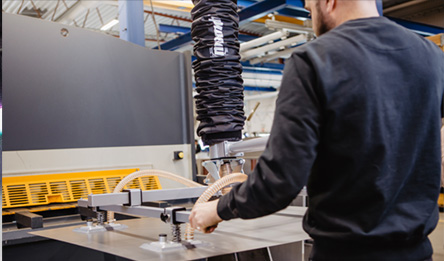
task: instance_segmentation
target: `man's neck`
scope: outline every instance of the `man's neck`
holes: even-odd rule
[[[340,7],[342,8],[335,14],[336,27],[343,23],[352,20],[360,19],[365,18],[378,17],[379,15],[378,11],[377,10],[376,5],[372,6],[374,5],[370,4],[375,2],[366,3],[365,1],[360,1],[356,2],[354,1],[350,1],[348,5],[344,6]]]

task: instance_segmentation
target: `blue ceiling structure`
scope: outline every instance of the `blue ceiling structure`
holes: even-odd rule
[[[238,5],[241,10],[239,12],[239,19],[240,25],[242,25],[255,20],[273,12],[278,14],[296,18],[309,19],[311,14],[304,8],[304,1],[298,0],[266,0],[260,1],[238,0]],[[179,27],[166,25],[160,25],[160,31],[165,32],[182,34],[177,38],[161,45],[161,50],[175,50],[192,42],[190,28]],[[437,27],[403,20],[389,17],[386,17],[422,36],[436,35],[434,34],[444,33],[444,28]],[[244,71],[253,71],[257,73],[266,73],[271,74],[276,73],[281,74],[283,69],[283,64],[279,64],[269,63],[253,65],[247,62],[242,63]],[[254,39],[254,36],[240,35],[239,38],[240,41],[248,41]],[[377,0],[377,7],[380,14],[382,14],[382,0]],[[272,91],[274,90],[268,89],[266,91]]]
[[[266,15],[272,12],[275,12],[281,15],[289,16],[297,18],[302,18],[306,19],[309,18],[309,12],[304,7],[303,1],[299,0],[264,0],[259,2],[251,1],[238,1],[238,5],[242,8],[239,13],[240,25],[253,21]],[[421,35],[426,36],[432,35],[440,33],[444,33],[444,28],[443,28],[406,21],[399,19],[388,17],[388,18],[409,29]],[[184,34],[173,40],[167,42],[161,45],[161,50],[174,50],[179,48],[192,42],[190,31],[184,32],[181,30],[175,32],[181,32]],[[377,6],[380,13],[382,13],[382,0],[377,0]]]
[[[272,12],[286,11],[287,12],[297,12],[298,15],[293,14],[292,17],[296,17],[309,18],[309,12],[303,8],[303,2],[299,0],[265,0],[260,2],[246,1],[237,1],[245,6],[239,13],[239,19],[240,25],[253,21],[266,15]],[[192,42],[191,34],[192,33],[188,32],[175,39],[162,44],[161,47],[162,50],[175,50],[179,48]],[[157,50],[157,47],[153,48]]]
[[[169,33],[182,34],[186,34],[190,33],[190,28],[188,27],[174,25],[162,24],[163,23],[159,24],[159,31],[163,33]],[[248,35],[244,34],[239,34],[238,37],[239,41],[244,42],[246,42],[257,38],[257,36]]]

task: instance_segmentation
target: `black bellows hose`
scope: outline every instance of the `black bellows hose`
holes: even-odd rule
[[[193,22],[191,31],[192,37],[195,42],[194,53],[196,59],[193,63],[196,83],[196,102],[197,118],[200,122],[197,131],[198,135],[202,137],[204,144],[209,145],[225,141],[235,141],[240,140],[245,118],[243,108],[243,81],[241,77],[242,69],[240,61],[238,36],[239,18],[237,11],[237,0],[192,0],[195,6],[192,11]]]

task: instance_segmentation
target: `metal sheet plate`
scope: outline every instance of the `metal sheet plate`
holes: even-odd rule
[[[191,69],[186,67],[191,64],[190,57],[179,52],[151,50],[108,35],[58,23],[45,21],[24,16],[3,13],[3,77],[3,115],[4,127],[3,151],[136,146],[186,144],[190,144],[193,134]],[[66,30],[69,32],[65,37],[62,32]]]
[[[252,220],[233,220],[221,223],[216,231],[211,234],[195,233],[195,239],[211,243],[210,247],[199,248],[163,253],[150,252],[139,247],[143,244],[157,241],[159,233],[168,233],[170,238],[171,225],[162,223],[160,219],[148,218],[134,220],[118,221],[128,226],[127,230],[99,232],[90,234],[77,233],[72,230],[77,226],[66,227],[43,231],[31,232],[33,234],[69,243],[88,248],[135,260],[191,260],[250,250],[301,241],[310,238],[302,229],[302,217],[307,209],[302,207],[290,207],[282,211],[272,215]],[[185,231],[185,225],[182,225],[182,231]]]

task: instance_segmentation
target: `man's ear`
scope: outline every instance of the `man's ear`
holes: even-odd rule
[[[327,13],[331,13],[334,9],[335,10],[337,2],[337,0],[326,0],[326,9]]]

